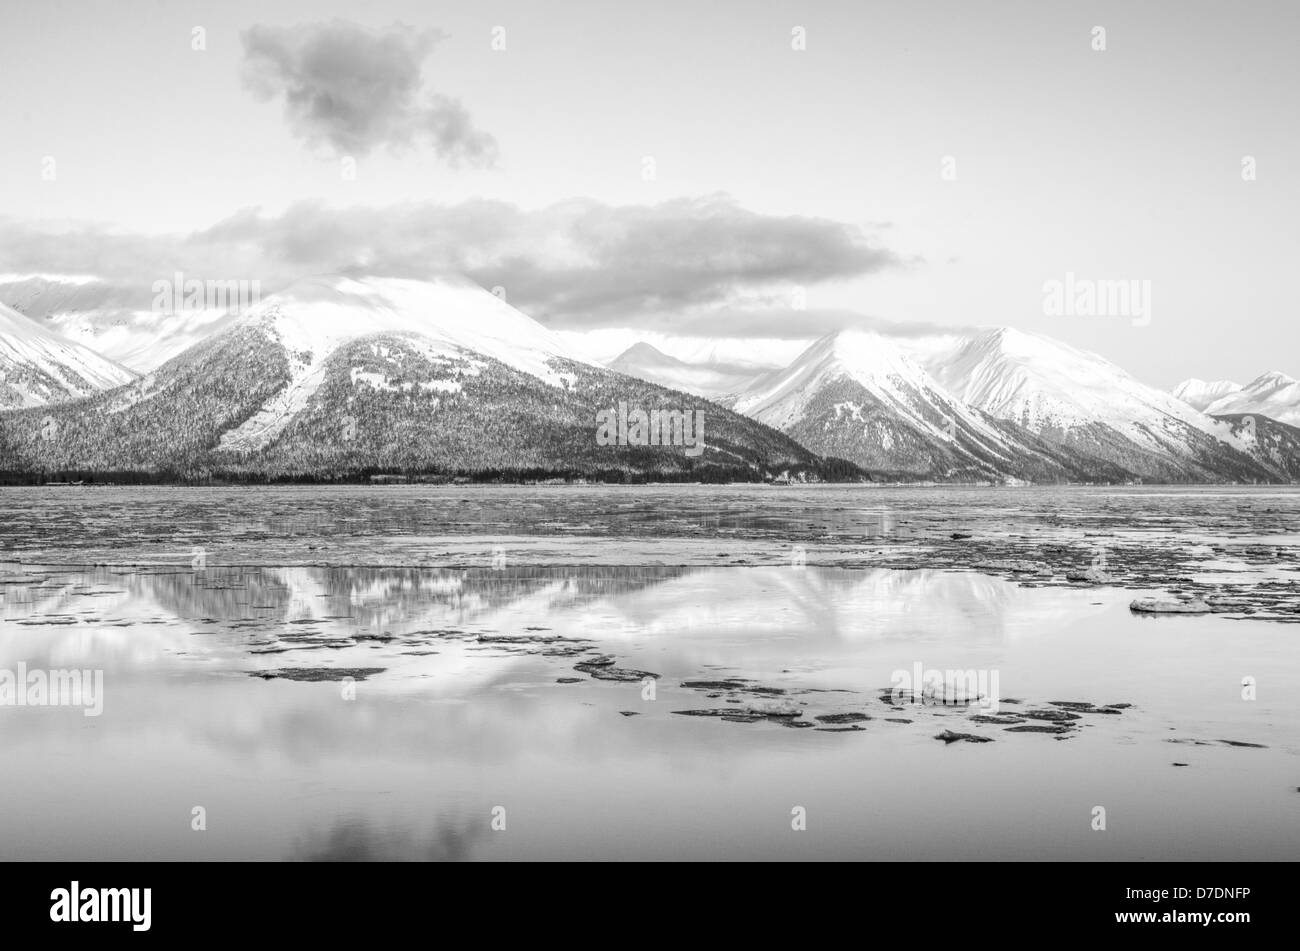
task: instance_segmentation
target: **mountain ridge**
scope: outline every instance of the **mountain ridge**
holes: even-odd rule
[[[595,471],[603,459],[621,472],[661,471],[666,456],[645,456],[650,447],[621,445],[600,456],[591,451],[592,415],[630,397],[666,410],[696,403],[727,432],[698,465],[720,466],[767,478],[773,466],[824,467],[845,477],[903,481],[1042,482],[1290,482],[1300,471],[1289,455],[1300,448],[1287,420],[1300,421],[1300,382],[1272,370],[1248,384],[1186,380],[1170,393],[1148,386],[1104,358],[1043,335],[1007,327],[899,333],[878,329],[841,329],[810,342],[785,367],[757,369],[776,349],[772,340],[755,364],[726,362],[744,350],[735,339],[673,338],[699,360],[684,359],[639,340],[602,366],[571,332],[554,332],[458,274],[435,275],[425,280],[334,274],[306,277],[253,305],[142,377],[50,332],[38,322],[6,307],[0,314],[0,361],[5,339],[58,341],[59,352],[103,369],[59,390],[10,400],[8,451],[17,467],[117,466],[130,471],[223,466],[241,471],[308,474],[313,466],[350,470],[388,467],[489,470],[515,468]],[[67,400],[78,405],[53,415],[72,454],[32,440],[33,420],[21,412]],[[340,445],[340,420],[355,419],[373,429],[360,443]],[[161,409],[168,400],[188,407],[188,416]],[[153,435],[121,429],[123,420],[134,421]],[[1254,428],[1253,414],[1278,425]]]
[[[28,408],[55,404],[127,383],[136,377],[134,373],[86,347],[52,332],[6,305],[0,304],[0,409]]]
[[[1300,425],[1300,382],[1280,371],[1271,370],[1261,374],[1245,385],[1232,384],[1233,389],[1227,389],[1205,400],[1203,412],[1215,416],[1252,414],[1264,416],[1289,425]],[[1212,394],[1198,392],[1194,385],[1200,381],[1186,380],[1175,389],[1175,394],[1186,401],[1190,395],[1194,399],[1208,397]]]
[[[218,472],[238,478],[347,476],[376,471],[462,473],[537,471],[622,478],[764,479],[786,470],[815,474],[825,463],[783,434],[705,401],[599,367],[559,342],[548,330],[476,285],[455,277],[418,281],[340,276],[310,278],[262,301],[232,324],[132,383],[52,410],[48,426],[26,411],[0,415],[0,469],[24,471],[175,472],[201,476]],[[696,409],[705,413],[704,452],[697,460],[680,445],[598,444],[596,414],[622,402],[664,411]]]

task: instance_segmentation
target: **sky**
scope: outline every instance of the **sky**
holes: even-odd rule
[[[1290,272],[1300,246],[1299,4],[1287,2],[868,2],[857,0],[627,4],[525,0],[471,2],[0,0],[0,275],[75,274],[144,288],[178,270],[206,279],[256,279],[272,289],[309,274],[348,269],[408,276],[461,270],[555,329],[629,328],[682,335],[809,338],[844,325],[1011,326],[1048,335],[1106,356],[1148,383],[1167,388],[1187,377],[1246,381],[1271,368],[1300,377],[1300,333]],[[1134,280],[1150,292],[1143,314],[1048,313],[1045,284]]]

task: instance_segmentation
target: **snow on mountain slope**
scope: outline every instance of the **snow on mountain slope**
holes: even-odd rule
[[[442,277],[427,281],[391,278],[364,278],[324,276],[304,280],[267,299],[243,316],[239,325],[260,328],[279,342],[290,356],[291,382],[242,425],[224,435],[220,448],[246,451],[262,447],[279,435],[294,417],[304,409],[321,384],[330,356],[342,345],[361,336],[394,333],[418,337],[417,348],[427,360],[456,359],[466,352],[488,356],[555,387],[572,384],[572,375],[552,369],[548,362],[556,358],[586,363],[582,355],[571,351],[544,327],[466,278]],[[351,380],[382,389],[388,382],[353,373]],[[472,360],[466,373],[475,370]]]
[[[1173,395],[1199,411],[1205,412],[1212,403],[1226,396],[1242,389],[1241,384],[1225,380],[1208,382],[1192,378],[1181,382],[1173,391]]]
[[[1036,334],[1004,327],[971,333],[900,339],[900,345],[910,349],[941,384],[963,402],[1079,452],[1118,463],[1141,477],[1162,480],[1251,480],[1267,476],[1248,456],[1251,447],[1226,424],[1201,413],[1173,395],[1142,383],[1101,357]]]
[[[1138,382],[1121,369],[1100,357],[1042,336],[1006,327],[948,339],[950,347],[929,349],[921,361],[955,396],[1000,418],[1011,419],[1033,431],[1058,430],[1097,421],[1131,432],[1137,439],[1150,440],[1151,434],[1139,428],[1153,412],[1179,420],[1204,431],[1215,431],[1214,424],[1170,394]]]
[[[816,452],[845,459],[884,474],[957,481],[1029,479],[1055,481],[1082,477],[1082,473],[1014,429],[957,400],[892,338],[873,331],[848,330],[829,335],[811,345],[791,366],[762,376],[734,400],[732,408],[785,432]]]
[[[224,309],[185,309],[178,311],[154,310],[152,289],[146,285],[121,285],[89,277],[54,275],[0,275],[0,301],[18,310],[48,330],[91,349],[109,359],[138,373],[146,373],[233,322],[239,316]]]
[[[898,349],[893,341],[877,333],[862,331],[843,331],[819,339],[786,368],[765,375],[735,399],[734,409],[781,428],[796,421],[824,384],[840,378],[847,378],[863,387],[875,397],[912,415],[924,404],[932,406],[951,403],[918,364]],[[923,423],[935,437],[947,434],[940,421]]]
[[[1269,371],[1235,391],[1226,393],[1210,403],[1205,410],[1207,414],[1215,416],[1239,414],[1257,414],[1292,425],[1300,425],[1300,382],[1279,371]]]
[[[394,278],[358,278],[325,276],[303,280],[265,300],[245,316],[246,321],[271,327],[289,349],[331,350],[343,341],[369,333],[404,332],[425,336],[451,347],[470,349],[559,386],[562,382],[547,365],[555,356],[587,363],[580,354],[570,349],[546,328],[471,281],[460,277],[441,277],[426,281]]]
[[[22,408],[46,405],[80,397],[124,384],[135,378],[133,373],[87,348],[50,332],[26,316],[0,303],[0,409]]]

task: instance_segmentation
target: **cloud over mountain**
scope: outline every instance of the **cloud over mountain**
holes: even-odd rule
[[[463,273],[488,288],[500,287],[511,302],[537,318],[559,326],[627,325],[641,315],[677,314],[692,320],[702,311],[779,310],[790,288],[855,279],[905,264],[893,251],[873,245],[860,228],[825,218],[765,215],[744,208],[723,194],[644,205],[615,206],[581,198],[530,211],[505,202],[476,199],[452,205],[430,203],[339,209],[312,202],[294,204],[277,216],[250,209],[189,235],[138,235],[92,226],[48,226],[0,220],[0,275],[43,273],[93,275],[109,283],[138,285],[143,296],[154,280],[182,271],[195,278],[259,280],[267,294],[307,274],[343,272],[418,278],[449,271]],[[805,311],[791,319],[821,320]]]

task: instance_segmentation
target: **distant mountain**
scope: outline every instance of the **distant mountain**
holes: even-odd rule
[[[1275,420],[1293,425],[1300,425],[1300,382],[1279,371],[1269,371],[1249,383],[1223,392],[1207,402],[1203,412],[1216,416],[1244,414],[1260,414]],[[1199,381],[1189,380],[1179,386],[1174,392],[1181,398],[1188,399],[1179,391]]]
[[[0,410],[43,406],[81,397],[124,384],[136,377],[132,372],[87,348],[48,331],[34,321],[0,303]]]
[[[1169,394],[1143,384],[1104,359],[1041,336],[1004,328],[951,333],[903,334],[850,330],[820,339],[788,367],[763,376],[727,405],[784,431],[815,452],[847,459],[881,476],[946,481],[1037,481],[1255,482],[1288,480],[1273,460],[1257,456],[1258,447],[1228,421],[1212,419]]]
[[[967,333],[900,338],[900,343],[957,399],[996,418],[1010,421],[1079,458],[1108,462],[1145,481],[1170,482],[1257,481],[1271,475],[1251,457],[1248,447],[1226,423],[1211,418],[1170,394],[1142,383],[1100,356],[1077,349],[1044,336],[1001,327]]]
[[[644,343],[666,356],[696,367],[718,367],[748,374],[752,377],[787,365],[813,342],[816,337],[724,336],[706,336],[698,334],[669,333],[643,328],[596,327],[583,330],[557,329],[554,334],[573,348],[588,354],[593,359],[607,366],[638,343]]]
[[[1049,482],[1123,479],[1127,473],[1115,466],[1096,461],[1086,464],[1016,426],[997,419],[956,399],[891,337],[876,332],[847,330],[821,338],[785,369],[765,375],[736,397],[732,407],[788,434],[817,453],[847,459],[883,477],[944,481]]]
[[[755,379],[760,373],[751,366],[720,362],[690,362],[665,354],[647,342],[637,342],[608,364],[609,368],[621,373],[673,389],[706,397],[711,399],[739,392]]]
[[[585,361],[539,324],[476,285],[457,277],[427,281],[328,277],[303,281],[267,299],[229,326],[127,386],[52,411],[49,421],[27,412],[0,414],[0,470],[137,472],[258,477],[347,476],[374,472],[505,473],[530,472],[615,477],[760,479],[787,470],[817,474],[823,463],[787,436],[709,402],[631,378]],[[600,445],[596,413],[626,406],[703,414],[703,451],[697,455],[682,446]]]
[[[1191,378],[1180,383],[1173,391],[1173,395],[1199,411],[1205,412],[1211,404],[1227,395],[1241,390],[1241,385],[1232,381],[1223,380],[1209,382]]]
[[[100,280],[49,276],[28,276],[0,281],[0,300],[52,332],[82,345],[138,373],[147,372],[234,322],[239,314],[225,309],[200,310],[196,309],[169,310],[152,308],[154,294],[149,286],[117,284]]]
[[[1273,481],[1300,481],[1300,428],[1271,419],[1261,414],[1222,415],[1216,418],[1230,426],[1236,436],[1245,443],[1251,455],[1274,475]]]

